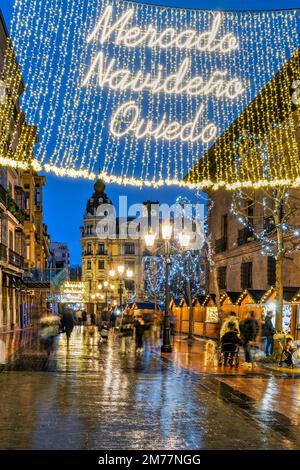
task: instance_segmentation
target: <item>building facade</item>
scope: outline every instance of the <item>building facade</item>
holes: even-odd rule
[[[103,307],[107,304],[119,304],[134,298],[142,298],[144,289],[143,270],[143,258],[145,247],[143,239],[139,237],[133,238],[128,236],[129,224],[134,224],[133,220],[123,221],[117,218],[115,230],[111,231],[107,224],[103,222],[106,215],[105,204],[111,205],[111,201],[105,191],[105,184],[99,180],[94,186],[94,193],[88,201],[86,207],[83,220],[83,227],[81,227],[82,265],[82,280],[86,283],[90,296],[90,309]],[[120,266],[125,267],[121,277],[118,270]]]
[[[40,176],[32,170],[22,171],[21,179],[25,194],[25,222],[24,229],[26,240],[26,250],[25,267],[29,269],[33,268],[40,269],[47,269],[48,263],[50,244],[50,238],[47,227],[44,223],[43,202],[43,188],[46,183],[44,176]]]
[[[0,242],[0,327],[2,331],[9,330],[22,323],[22,309],[25,304],[26,291],[23,286],[22,277],[24,265],[25,247],[24,221],[25,217],[25,201],[24,192],[21,186],[21,176],[19,170],[9,167],[1,166],[0,171],[0,233],[1,237]],[[0,76],[2,87],[2,96],[0,106],[0,157],[4,159],[14,157],[23,154],[22,159],[30,153],[30,144],[33,140],[25,138],[28,129],[26,125],[24,114],[20,111],[19,100],[24,90],[24,85],[18,65],[12,49],[3,16],[0,11]]]
[[[33,160],[33,149],[37,139],[37,128],[27,125],[25,116],[20,107],[20,99],[25,87],[22,76],[8,33],[1,11],[0,12],[0,161],[1,165],[0,170],[0,331],[8,331],[13,328],[27,326],[32,320],[33,291],[28,288],[24,274],[24,268],[46,268],[48,236],[46,228],[43,223],[43,207],[37,204],[37,187],[44,185],[44,179],[36,174],[25,170],[25,166]]]
[[[214,260],[216,265],[219,289],[230,292],[241,292],[245,289],[266,290],[276,284],[276,262],[274,257],[262,254],[262,242],[257,240],[251,231],[240,222],[238,217],[232,212],[232,192],[219,191],[210,195],[213,205],[209,219],[209,230],[215,242],[214,249]],[[300,288],[300,253],[291,253],[283,261],[283,287]],[[251,215],[258,224],[264,223],[266,226],[269,222],[269,218],[263,219],[261,200],[258,192],[258,200],[251,203]],[[300,227],[300,210],[298,210],[291,221],[293,225]],[[213,276],[209,277],[209,292],[216,292]]]

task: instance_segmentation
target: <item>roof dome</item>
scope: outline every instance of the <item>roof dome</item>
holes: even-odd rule
[[[94,193],[90,199],[88,200],[86,208],[86,214],[89,215],[96,215],[98,207],[103,204],[111,204],[111,200],[110,200],[105,192],[106,186],[102,180],[98,179],[96,183],[94,185]]]
[[[96,194],[100,194],[104,193],[104,192],[106,188],[106,186],[104,182],[102,181],[104,180],[98,179],[94,186],[94,189]]]

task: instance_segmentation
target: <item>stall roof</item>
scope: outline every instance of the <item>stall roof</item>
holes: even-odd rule
[[[197,300],[198,301],[200,305],[204,305],[203,304],[207,296],[205,295],[196,295],[193,299],[193,301]]]
[[[135,307],[140,310],[155,310],[155,306],[158,310],[160,307],[160,305],[158,304],[154,305],[156,304],[152,302],[131,302],[133,303],[128,303],[127,306],[131,309]]]
[[[240,296],[237,301],[237,305],[238,303],[239,305],[248,294],[252,299],[253,301],[253,304],[259,304],[261,300],[265,293],[265,291],[263,290],[245,289],[240,295]]]
[[[206,305],[208,303],[210,299],[215,303],[216,301],[216,294],[208,294],[205,298],[203,304],[204,305]]]
[[[240,292],[226,292],[228,291],[224,292],[222,296],[221,297],[221,302],[222,300],[222,299],[228,297],[234,306],[238,301],[242,293]]]
[[[289,303],[292,302],[299,289],[298,287],[284,287],[283,290],[283,297],[284,301]],[[276,291],[275,287],[271,286],[269,290],[265,292],[261,299],[261,303],[263,303]]]

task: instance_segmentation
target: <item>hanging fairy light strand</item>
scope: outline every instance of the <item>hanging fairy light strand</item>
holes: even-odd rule
[[[293,60],[299,46],[299,10],[269,11],[220,11],[179,9],[118,0],[15,0],[12,24],[12,41],[27,85],[22,102],[29,125],[39,127],[39,141],[36,147],[35,166],[62,176],[93,178],[99,175],[106,181],[141,186],[186,185],[190,187],[217,189],[282,184],[299,185],[300,171],[295,131],[298,110],[292,102],[288,84],[290,74],[282,73],[283,86],[271,79],[292,59],[290,69],[299,80],[299,69]],[[4,156],[5,135],[0,133],[0,157]],[[237,119],[243,128],[242,134],[230,128]],[[274,105],[283,106],[283,117],[280,123]],[[16,157],[12,148],[6,160],[15,165]],[[260,102],[254,100],[267,85],[269,89]],[[282,164],[286,155],[288,165]]]

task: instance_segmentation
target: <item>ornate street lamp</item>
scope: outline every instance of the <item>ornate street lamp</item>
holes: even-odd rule
[[[193,342],[193,308],[192,303],[191,286],[191,282],[190,278],[191,274],[191,269],[190,258],[188,255],[187,262],[188,279],[187,282],[187,290],[189,302],[189,325],[188,342],[191,343]],[[188,251],[188,250],[190,246],[191,237],[189,233],[185,233],[183,232],[179,237],[179,242],[181,247],[183,251]]]
[[[171,259],[170,258],[170,241],[172,236],[173,228],[170,223],[164,223],[162,226],[162,237],[164,241],[165,271],[165,284],[166,288],[165,301],[165,309],[163,319],[163,341],[161,349],[161,352],[168,353],[172,352],[171,340],[170,317],[169,313],[170,293],[169,279]],[[145,236],[145,243],[149,248],[154,246],[155,238],[155,234],[150,233]]]

